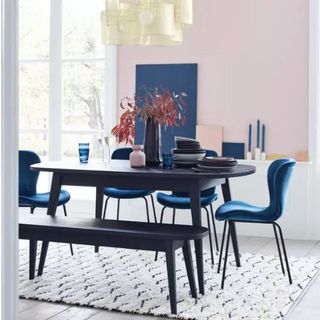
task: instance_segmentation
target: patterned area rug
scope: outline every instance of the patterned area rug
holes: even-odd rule
[[[28,248],[20,249],[20,297],[22,298],[64,303],[74,305],[79,305],[131,313],[173,317],[170,312],[165,261],[164,254],[160,254],[158,262],[154,262],[154,253],[150,252],[107,248],[100,248],[100,253],[95,254],[92,247],[84,246],[75,246],[75,255],[71,257],[68,245],[51,243],[47,259],[47,266],[43,275],[32,281],[28,280]],[[301,296],[317,273],[320,267],[320,262],[318,258],[290,258],[291,268],[293,279],[293,285],[289,286],[287,277],[282,275],[278,257],[249,254],[242,254],[242,268],[237,268],[231,255],[224,291],[220,290],[221,275],[216,273],[217,265],[211,266],[209,254],[205,252],[205,263],[206,295],[194,300],[189,294],[189,287],[184,265],[182,252],[178,249],[177,256],[178,319],[281,319]]]

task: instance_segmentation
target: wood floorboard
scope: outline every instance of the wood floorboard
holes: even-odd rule
[[[128,314],[98,310],[90,308],[74,307],[70,307],[65,305],[26,300],[19,300],[19,316],[18,320],[104,320],[159,320],[164,318]],[[320,308],[318,294],[320,291],[320,277],[318,277],[302,299],[284,320],[320,319]],[[257,237],[239,236],[238,243],[239,241],[240,252],[258,253],[265,255],[277,255],[277,249],[275,240],[269,238]],[[306,257],[316,256],[320,257],[320,241],[308,241],[286,240],[287,251],[289,256]],[[207,240],[204,243],[204,249],[209,250],[209,244]],[[221,234],[219,238],[219,243],[221,243]]]
[[[70,307],[66,310],[61,312],[60,313],[49,318],[49,320],[84,320],[91,319],[91,317],[99,313],[99,310],[91,308],[79,307]]]
[[[99,313],[88,319],[91,320],[138,320],[162,320],[166,318],[162,318],[150,316],[146,316],[140,315],[130,314],[115,312],[104,311],[100,311]]]
[[[320,241],[316,242],[316,243],[307,254],[306,256],[311,257],[320,257]]]
[[[29,309],[34,307],[38,304],[40,303],[37,301],[28,300],[24,299],[19,299],[19,313],[21,313]]]
[[[32,307],[20,313],[19,316],[18,320],[46,320],[52,317],[57,315],[62,312],[70,308],[69,306],[60,304],[43,302],[39,302],[39,303]]]

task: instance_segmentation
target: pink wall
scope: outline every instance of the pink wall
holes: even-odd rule
[[[125,46],[119,48],[119,78],[118,83],[119,97],[134,94],[135,78],[135,65],[143,63],[198,63],[199,72],[198,79],[198,124],[219,124],[224,126],[224,141],[235,142],[247,141],[247,126],[249,122],[255,122],[258,117],[267,125],[267,153],[279,153],[293,155],[297,152],[308,148],[308,0],[195,0],[194,10],[195,14],[193,26],[185,32],[185,40],[181,47],[135,47]]]

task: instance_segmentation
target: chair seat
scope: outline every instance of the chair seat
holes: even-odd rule
[[[108,188],[104,188],[104,192],[105,196],[113,198],[122,199],[131,199],[143,197],[151,195],[154,191],[147,190],[133,189],[121,189],[117,188],[107,187]]]
[[[274,221],[274,217],[268,213],[267,207],[259,207],[251,205],[245,202],[239,201],[229,201],[222,205],[217,209],[215,214],[215,218],[220,221],[231,220],[243,221],[243,222],[247,221],[262,222],[270,222]]]
[[[189,197],[182,197],[170,194],[158,193],[157,195],[157,199],[159,203],[166,207],[178,209],[190,209],[191,207],[191,201]],[[205,207],[215,201],[218,197],[216,193],[212,193],[212,194],[201,197],[201,207]]]
[[[19,196],[19,206],[35,207],[42,208],[47,208],[49,203],[50,192],[45,192],[47,193],[37,193],[31,196]],[[65,204],[70,200],[70,193],[64,190],[61,190],[58,201],[58,206]]]

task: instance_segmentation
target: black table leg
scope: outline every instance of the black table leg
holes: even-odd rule
[[[239,248],[237,238],[236,227],[234,222],[230,221],[230,225],[229,223],[230,228],[231,238],[233,246],[234,253],[237,267],[240,267],[241,265],[240,259]],[[224,202],[231,201],[231,195],[229,182],[228,178],[226,178],[226,182],[221,186],[224,199]]]
[[[97,219],[102,219],[103,204],[104,190],[104,186],[98,185],[96,188],[96,200],[95,217]],[[96,253],[99,252],[99,247],[97,246],[95,246],[95,251]]]
[[[34,279],[35,275],[36,258],[37,250],[37,240],[30,240],[29,243],[29,278],[30,280]]]
[[[189,195],[191,200],[191,204],[192,222],[194,226],[202,226],[201,216],[200,195],[200,187],[197,182],[190,184],[189,189]],[[195,246],[196,258],[198,278],[199,288],[199,292],[204,295],[205,294],[204,283],[204,277],[203,254],[203,244],[202,239],[198,240],[195,240]]]
[[[62,174],[58,173],[53,173],[52,181],[51,186],[49,202],[47,213],[49,215],[55,216],[59,197],[61,190],[61,188]],[[39,266],[38,271],[38,276],[42,275],[45,264],[46,257],[49,244],[49,242],[47,241],[43,241],[41,251]]]

